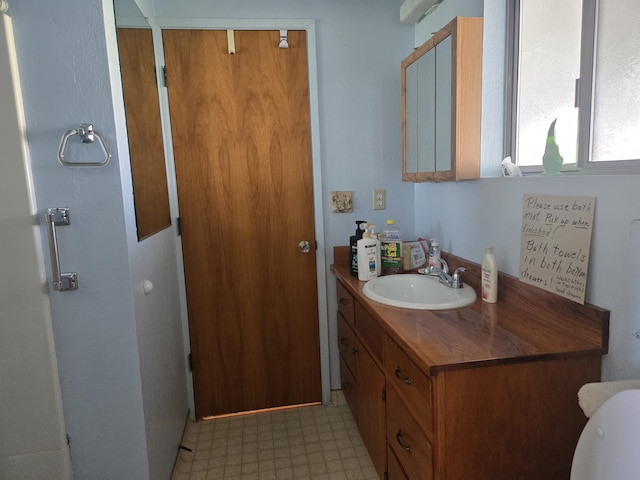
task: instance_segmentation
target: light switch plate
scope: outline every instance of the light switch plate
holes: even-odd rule
[[[373,189],[373,210],[382,210],[386,209],[386,194],[384,189]]]

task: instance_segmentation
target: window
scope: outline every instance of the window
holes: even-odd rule
[[[564,161],[563,171],[584,171],[588,173],[640,173],[640,31],[636,28],[640,21],[640,1],[630,0],[516,0],[510,15],[514,40],[510,66],[511,77],[510,118],[506,123],[507,150],[524,172],[541,172],[547,136],[554,121],[556,142]]]

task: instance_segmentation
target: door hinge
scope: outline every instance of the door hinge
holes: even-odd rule
[[[383,388],[381,394],[382,400],[386,402],[386,390],[387,389]]]
[[[167,86],[168,88],[168,83],[167,68],[168,67],[164,66],[162,68],[163,80],[165,89]]]
[[[181,236],[181,217],[176,217],[176,222],[177,236]]]
[[[384,474],[384,480],[388,480],[389,476],[388,478],[388,472],[385,471]]]
[[[578,108],[579,106],[580,108],[580,78],[576,78],[575,81],[575,86],[574,103],[574,107]]]
[[[190,352],[187,357],[187,360],[189,372],[192,372],[193,366],[192,358],[192,354]]]

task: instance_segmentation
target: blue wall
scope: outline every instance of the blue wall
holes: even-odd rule
[[[523,196],[532,193],[597,197],[592,238],[586,301],[611,310],[610,349],[603,361],[603,376],[605,380],[640,379],[640,301],[636,292],[640,269],[640,178],[636,175],[620,176],[569,176],[559,177],[489,178],[452,184],[416,185],[415,198],[415,232],[424,236],[436,234],[442,238],[443,249],[480,263],[485,245],[494,245],[499,270],[517,277],[519,273],[521,216]],[[421,43],[456,15],[467,16],[477,15],[481,4],[484,15],[482,164],[482,175],[495,177],[500,174],[502,155],[504,92],[505,0],[446,0],[436,11],[439,15],[426,16],[416,28],[416,44]]]

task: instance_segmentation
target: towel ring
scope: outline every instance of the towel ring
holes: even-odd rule
[[[92,124],[82,123],[78,129],[68,130],[63,134],[58,151],[58,160],[61,165],[73,167],[102,167],[107,165],[111,159],[111,155],[106,144],[104,139],[100,133],[94,130]],[[81,139],[82,143],[93,143],[96,137],[106,157],[100,162],[70,162],[65,160],[64,153],[67,141],[72,135],[79,135]]]

